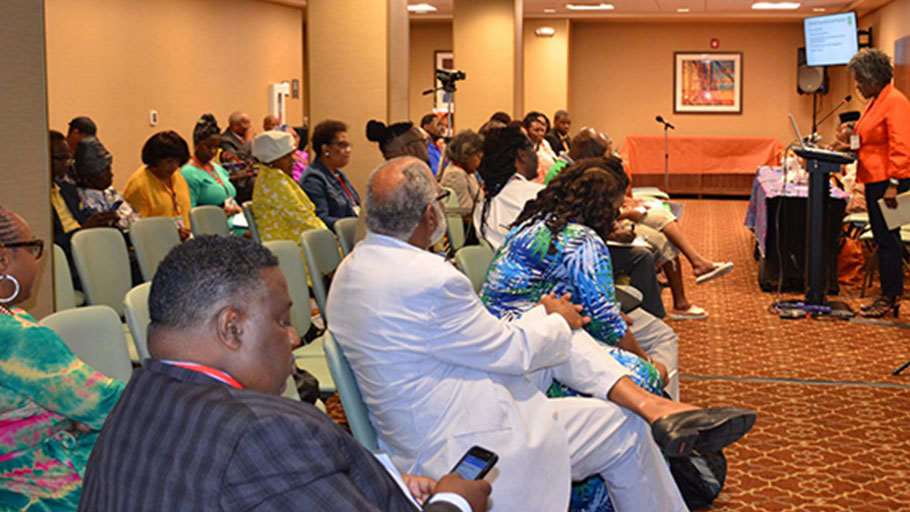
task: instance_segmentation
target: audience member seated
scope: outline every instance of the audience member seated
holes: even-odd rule
[[[502,111],[498,111],[492,114],[489,121],[496,121],[500,123],[504,126],[510,124],[512,120],[509,114]]]
[[[749,411],[729,408],[706,410],[660,398],[637,387],[604,347],[579,328],[587,321],[565,297],[544,296],[540,305],[508,323],[491,315],[473,292],[471,282],[443,258],[426,250],[444,234],[445,219],[440,201],[441,189],[425,164],[413,158],[400,158],[382,164],[369,178],[365,212],[370,233],[338,267],[328,299],[329,327],[351,363],[378,434],[380,448],[389,452],[396,466],[431,475],[444,474],[473,445],[484,446],[500,455],[491,510],[567,510],[571,480],[602,474],[617,510],[687,510],[660,451],[677,454],[696,447],[718,447],[735,441],[749,429],[756,416]],[[544,394],[554,378],[593,398],[572,397],[548,400]]]
[[[387,126],[380,121],[372,120],[367,123],[366,130],[367,139],[378,144],[385,160],[389,160],[401,156],[412,156],[429,164],[428,146],[425,137],[421,134],[420,129],[416,127],[410,122],[399,122]]]
[[[443,173],[440,181],[442,186],[451,188],[456,194],[460,208],[473,212],[474,207],[482,198],[482,191],[476,178],[476,174],[483,156],[483,139],[477,134],[469,129],[456,134],[446,146],[446,157],[452,164]],[[470,212],[466,216],[466,223],[470,218]]]
[[[71,120],[69,124],[66,139],[70,152],[74,154],[80,141],[87,136],[97,136],[97,129],[96,125],[92,119],[86,116],[80,116]]]
[[[508,127],[491,129],[484,138],[483,157],[478,171],[483,181],[484,198],[479,208],[474,209],[473,220],[478,239],[486,240],[495,251],[501,246],[512,222],[517,218],[527,201],[535,196],[544,187],[540,184],[528,181],[537,177],[538,162],[534,146],[518,126],[506,126]]]
[[[22,217],[0,206],[0,341],[0,447],[0,510],[76,511],[82,487],[82,476],[86,462],[107,415],[114,406],[123,388],[122,382],[105,377],[77,359],[61,338],[18,306],[30,297],[44,243],[36,238]]]
[[[104,211],[85,218],[79,204],[79,197],[74,174],[74,158],[62,133],[51,130],[49,134],[51,153],[52,175],[50,199],[53,217],[53,242],[61,247],[66,253],[75,289],[81,290],[81,285],[73,261],[71,251],[71,238],[79,229],[97,227],[109,227],[119,220],[117,212]]]
[[[530,111],[525,117],[522,123],[538,157],[538,169],[537,174],[532,180],[538,183],[542,183],[546,173],[557,160],[557,155],[550,146],[545,137],[546,133],[550,130],[550,124],[548,119],[544,114],[534,111]]]
[[[332,230],[337,220],[347,217],[357,217],[360,207],[360,199],[358,193],[341,169],[349,163],[352,149],[348,137],[346,123],[334,120],[324,120],[314,127],[312,138],[313,150],[317,156],[301,177],[298,183],[315,206],[316,215]]]
[[[437,115],[433,113],[425,114],[421,119],[420,126],[428,137],[427,146],[429,157],[429,166],[435,177],[439,174],[441,161],[443,156],[440,144],[445,130],[442,119]]]
[[[291,134],[294,139],[295,149],[293,156],[294,161],[291,176],[294,181],[297,182],[309,166],[309,154],[305,151],[306,141],[301,141],[301,136],[295,128],[287,125],[280,125],[278,129]]]
[[[148,347],[152,358],[134,373],[103,429],[87,466],[80,510],[93,512],[186,510],[207,511],[224,510],[413,511],[415,507],[373,455],[312,405],[279,397],[293,369],[292,349],[299,343],[290,321],[291,299],[277,260],[266,248],[240,237],[204,236],[175,248],[162,262],[152,282],[149,299]],[[402,474],[415,497],[426,502],[422,510],[438,512],[483,512],[491,484],[465,481],[453,473],[437,481]]]
[[[568,152],[571,147],[571,139],[569,134],[571,125],[571,115],[565,110],[559,110],[554,114],[553,125],[552,129],[547,132],[545,139],[549,144],[551,148],[556,155],[560,155],[564,152]]]
[[[222,165],[229,174],[237,191],[236,201],[241,204],[251,198],[253,185],[255,178],[255,170],[251,149],[251,140],[255,134],[249,116],[243,112],[235,111],[229,117],[228,126],[221,135],[220,145],[221,151],[219,158]]]
[[[627,183],[605,170],[609,166],[622,166],[618,159],[599,158],[580,161],[564,172],[525,206],[491,265],[481,293],[481,300],[493,314],[500,318],[511,319],[535,307],[544,295],[552,293],[558,296],[569,294],[591,320],[584,328],[594,338],[610,347],[610,353],[618,362],[631,371],[633,381],[647,391],[661,396],[668,381],[668,371],[677,369],[677,336],[667,325],[641,309],[631,312],[628,327],[615,297],[610,253],[604,241],[612,229],[617,209],[623,198]],[[598,477],[585,483],[590,489],[573,491],[573,495],[589,496],[588,500],[573,500],[573,510],[590,510],[595,496],[606,496],[606,492],[596,492],[604,483]],[[557,382],[547,390],[548,397],[577,396],[575,391]]]
[[[262,241],[289,240],[299,244],[301,232],[311,229],[325,229],[326,225],[316,216],[314,204],[299,186],[289,177],[293,166],[294,138],[288,133],[273,130],[257,135],[252,144],[253,154],[262,164],[258,165],[258,176],[254,186],[252,207],[255,219]]]
[[[189,151],[186,142],[175,131],[163,131],[155,134],[147,140],[142,149],[142,159],[143,165],[132,174],[126,184],[123,195],[137,213],[144,218],[151,217],[166,217],[174,219],[177,225],[181,240],[185,240],[191,235],[189,214],[191,207],[189,187],[179,170],[189,159]]]
[[[211,205],[222,207],[227,217],[242,213],[242,209],[236,200],[237,193],[228,173],[217,161],[216,157],[219,149],[220,141],[220,129],[215,118],[212,114],[206,113],[198,120],[193,131],[194,152],[190,159],[182,168],[180,173],[187,182],[190,193],[191,206]],[[245,229],[238,228],[238,233],[242,234]]]
[[[75,158],[75,168],[77,181],[79,185],[78,192],[83,215],[87,217],[102,212],[114,212],[117,216],[116,226],[126,235],[133,223],[141,218],[130,205],[113,186],[112,157],[100,140],[93,136],[82,139],[77,147]]]
[[[269,131],[278,128],[281,124],[280,120],[275,116],[270,114],[265,116],[263,120],[263,131]]]

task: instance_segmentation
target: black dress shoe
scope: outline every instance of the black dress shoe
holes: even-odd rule
[[[652,424],[652,434],[655,441],[665,455],[673,457],[687,455],[694,449],[705,451],[717,451],[737,441],[751,429],[757,418],[755,413],[746,409],[727,407],[719,407],[681,412],[662,417]]]

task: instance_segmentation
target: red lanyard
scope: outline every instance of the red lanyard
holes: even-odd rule
[[[243,389],[243,386],[235,379],[225,372],[201,364],[188,362],[162,361],[168,364],[207,375],[215,379],[238,389]]]
[[[347,186],[345,185],[344,181],[341,177],[340,174],[335,174],[336,180],[337,178],[342,187],[345,191],[351,200],[352,203],[356,203],[352,194],[349,190]]]
[[[227,189],[227,187],[224,183],[222,179],[217,174],[214,169],[214,166],[210,164],[208,166],[199,161],[197,157],[193,156],[191,158],[195,161],[194,165],[198,168],[204,170],[211,176],[216,180],[216,182],[224,188]]]

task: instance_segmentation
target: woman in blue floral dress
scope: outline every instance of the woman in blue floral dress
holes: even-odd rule
[[[607,345],[613,357],[632,372],[631,378],[643,388],[662,396],[666,378],[666,368],[646,355],[631,335],[627,335],[627,325],[615,296],[612,266],[608,249],[604,241],[612,230],[616,212],[621,204],[628,182],[623,180],[624,173],[610,172],[611,166],[622,166],[616,157],[584,159],[564,171],[533,199],[527,203],[491,264],[480,297],[492,313],[502,318],[518,316],[536,305],[544,295],[552,292],[559,296],[569,293],[576,304],[582,305],[582,312],[592,320],[585,328],[597,340]],[[572,511],[597,511],[610,510],[603,482],[598,476],[573,487]],[[547,392],[550,398],[579,395],[573,390],[555,380]]]

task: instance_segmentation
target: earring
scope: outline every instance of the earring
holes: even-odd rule
[[[328,157],[329,155],[330,157],[330,154],[327,150],[324,154],[324,156]]]
[[[0,298],[0,303],[8,303],[15,299],[18,295],[20,291],[20,285],[18,281],[14,276],[10,275],[0,275],[0,281],[4,280],[8,280],[12,281],[15,289],[12,295],[8,297],[4,298]]]

